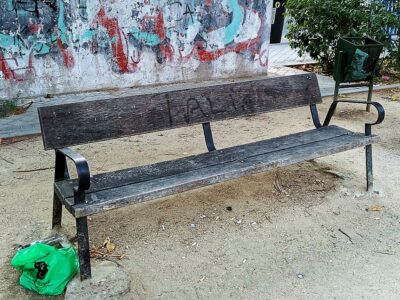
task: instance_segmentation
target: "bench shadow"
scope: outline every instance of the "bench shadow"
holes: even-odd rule
[[[126,207],[110,211],[93,216],[89,222],[91,243],[92,247],[101,246],[106,238],[110,237],[118,245],[131,246],[140,241],[150,240],[155,238],[166,229],[176,232],[184,241],[186,236],[193,236],[194,231],[201,233],[227,223],[256,222],[256,223],[269,222],[271,217],[278,215],[280,211],[295,206],[307,208],[326,202],[326,196],[337,186],[338,178],[326,171],[330,168],[322,163],[310,162],[305,162],[299,164],[275,170],[270,172],[247,176],[211,186],[205,187],[145,203]],[[196,231],[197,226],[202,229]]]

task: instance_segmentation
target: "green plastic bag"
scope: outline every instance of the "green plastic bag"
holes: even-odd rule
[[[20,284],[27,289],[35,291],[43,295],[59,295],[63,293],[68,282],[75,276],[78,271],[79,265],[78,259],[75,251],[73,247],[59,248],[41,243],[36,243],[19,250],[13,258],[11,263],[17,270],[22,270],[22,274],[20,278]]]
[[[356,49],[355,53],[350,66],[349,67],[348,74],[349,74],[346,79],[346,81],[361,80],[367,80],[367,79],[371,74],[371,72],[366,72],[364,68],[366,62],[369,56],[367,53],[359,49]]]

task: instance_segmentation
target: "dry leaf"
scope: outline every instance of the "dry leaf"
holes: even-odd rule
[[[278,172],[276,172],[275,175],[274,184],[274,188],[280,193],[284,192],[283,191],[283,190],[280,183],[281,181],[280,176]]]
[[[377,212],[385,210],[384,209],[384,207],[379,205],[372,205],[368,207],[367,210],[368,211],[373,211]]]
[[[392,101],[399,101],[400,99],[400,95],[393,95],[391,98]]]
[[[104,246],[110,254],[111,253],[115,250],[116,246],[111,240],[110,237],[107,237],[104,242],[103,244],[103,248]]]

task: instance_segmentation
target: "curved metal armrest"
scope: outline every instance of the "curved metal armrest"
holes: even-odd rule
[[[366,128],[366,134],[369,135],[371,134],[370,129],[372,125],[380,124],[384,119],[385,117],[385,111],[383,107],[380,103],[376,102],[359,101],[353,100],[335,100],[331,105],[326,116],[323,126],[328,126],[339,102],[347,103],[362,104],[364,105],[369,104],[373,105],[377,110],[378,114],[378,116],[377,120],[373,123],[367,123],[365,124]]]
[[[88,190],[90,186],[90,173],[88,164],[85,158],[80,154],[69,148],[64,148],[62,149],[56,149],[56,156],[60,155],[64,158],[68,158],[74,162],[77,171],[79,184],[78,187],[78,191],[81,191]]]

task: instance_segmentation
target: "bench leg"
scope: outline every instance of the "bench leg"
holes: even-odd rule
[[[87,217],[76,218],[77,235],[78,247],[78,252],[80,268],[80,277],[81,281],[91,278],[90,252],[89,243],[89,238],[87,221]]]
[[[367,187],[367,191],[372,190],[373,188],[373,175],[372,156],[372,145],[368,145],[365,147],[366,153],[366,171]]]
[[[65,156],[64,156],[56,151],[55,158],[55,172],[54,176],[55,182],[62,180],[69,179],[69,174]],[[57,195],[55,191],[54,190],[53,199],[53,206],[52,225],[52,229],[53,229],[57,226],[61,226],[62,218],[62,203]]]
[[[52,224],[52,229],[54,229],[56,227],[61,226],[62,216],[62,204],[55,192],[54,191],[53,200],[53,205]]]

